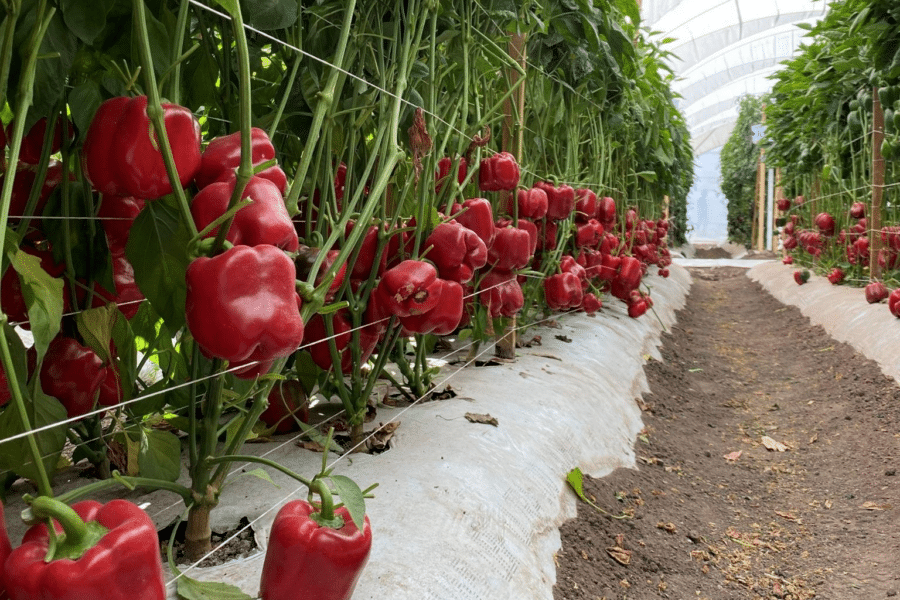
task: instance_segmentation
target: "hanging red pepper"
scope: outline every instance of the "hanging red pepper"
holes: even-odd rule
[[[547,215],[548,207],[548,197],[546,192],[542,189],[534,187],[529,189],[519,189],[516,194],[515,199],[517,206],[519,219],[525,219],[538,220],[543,218]],[[506,210],[510,215],[514,214],[513,196],[510,195],[505,206]]]
[[[362,532],[357,528],[345,507],[333,509],[335,519],[322,519],[320,510],[307,501],[295,500],[284,505],[277,514],[273,522],[261,576],[260,593],[262,600],[294,600],[298,599],[333,600],[349,600],[368,559],[372,540],[371,526],[366,515]]]
[[[236,373],[239,377],[252,378],[259,374],[261,368],[253,368],[258,360],[263,367],[277,358],[288,356],[301,345],[304,327],[300,314],[301,299],[296,291],[296,273],[293,261],[281,250],[272,245],[244,246],[235,246],[212,258],[200,257],[189,264],[186,275],[187,286],[186,319],[189,330],[205,354],[229,361],[231,367],[247,364],[247,368]]]
[[[542,190],[546,193],[548,200],[548,209],[545,217],[550,220],[561,220],[567,218],[573,211],[575,207],[575,190],[570,186],[566,184],[555,186],[548,182],[537,182],[534,187]]]
[[[596,295],[592,293],[588,293],[583,296],[581,307],[580,307],[582,311],[589,315],[593,314],[602,308],[602,301],[596,297]]]
[[[283,380],[275,383],[267,397],[268,406],[259,419],[269,427],[275,427],[275,433],[283,434],[299,430],[298,420],[304,423],[309,423],[309,406],[306,393],[301,383],[297,380]]]
[[[509,271],[526,267],[530,262],[534,251],[531,244],[531,236],[526,230],[509,226],[501,227],[497,226],[494,240],[488,251],[488,263],[494,266],[494,268],[503,271]]]
[[[439,297],[439,302],[434,308],[424,314],[415,314],[399,318],[400,323],[407,334],[423,334],[448,335],[456,329],[461,321],[464,310],[464,289],[459,282],[437,279],[438,287],[431,292]]]
[[[233,182],[236,178],[235,170],[239,167],[241,156],[241,131],[211,140],[202,154],[200,167],[195,177],[195,183],[200,190],[215,182]],[[251,130],[251,165],[255,167],[275,159],[276,153],[268,134],[260,128],[254,127]],[[287,179],[283,170],[276,164],[254,174],[273,183],[282,195],[287,191]]]
[[[580,307],[583,299],[583,293],[581,281],[575,273],[567,272],[548,276],[543,283],[546,303],[551,310],[565,310]]]
[[[60,502],[46,497],[39,497],[32,502],[31,511],[37,519],[54,518],[59,535],[52,546],[45,523],[34,525],[26,532],[21,545],[13,550],[6,561],[3,578],[10,600],[67,600],[82,599],[125,600],[164,600],[166,596],[157,532],[153,522],[143,510],[129,501],[116,499],[104,505],[94,501],[85,501],[74,504],[71,508]]]
[[[524,307],[524,297],[522,289],[514,272],[493,268],[484,275],[479,282],[479,301],[487,308],[489,316],[493,318],[501,316],[512,317]]]
[[[367,228],[362,240],[359,252],[351,269],[350,276],[350,280],[367,280],[373,275],[372,270],[378,253],[379,239],[379,231],[377,226],[373,225]],[[375,275],[376,277],[383,273],[387,264],[388,252],[382,252],[379,261]],[[354,222],[348,222],[346,229],[346,235],[349,236],[354,226],[356,226]]]
[[[30,193],[35,183],[37,171],[37,166],[20,163],[16,168],[9,211],[9,223],[13,226],[20,222],[20,217],[25,216],[25,212]],[[61,184],[63,175],[62,165],[59,161],[51,160],[48,165],[46,176],[39,194],[37,204],[32,214],[31,227],[40,228],[40,217],[43,213],[50,196],[54,189]],[[6,173],[0,177],[1,186]]]
[[[111,252],[111,258],[113,270],[113,279],[115,286],[115,293],[109,291],[99,285],[95,284],[92,307],[103,306],[109,302],[115,303],[126,319],[130,320],[137,314],[141,303],[145,298],[135,281],[133,266],[127,258],[123,247]],[[83,298],[85,291],[79,288],[77,294],[79,298]]]
[[[308,281],[312,267],[322,249],[299,245],[295,262],[297,278],[301,281]],[[343,263],[333,277],[325,296],[325,303],[333,301],[337,292],[343,283],[346,275],[347,265]],[[318,271],[313,285],[317,287],[323,283],[325,275],[339,254],[339,250],[329,250]]]
[[[597,215],[597,219],[603,224],[605,229],[612,230],[617,217],[616,212],[616,205],[614,200],[610,197],[602,197],[599,201],[599,207]]]
[[[592,190],[585,188],[580,188],[575,190],[575,223],[585,223],[590,219],[598,219],[600,207],[596,194]]]
[[[41,367],[40,380],[42,390],[48,395],[57,398],[66,409],[69,418],[84,415],[94,408],[101,385],[107,374],[103,361],[92,349],[81,345],[78,341],[70,337],[58,336],[51,341]]]
[[[642,276],[642,266],[640,261],[634,257],[626,256],[621,259],[619,271],[616,276],[612,281],[611,292],[613,296],[623,300],[627,300],[628,296],[632,290],[636,290],[640,284]]]
[[[107,100],[99,107],[86,134],[82,154],[84,173],[94,188],[104,194],[153,199],[172,193],[173,188],[167,174],[154,129],[147,114],[147,96],[118,97]],[[181,185],[185,186],[191,182],[199,169],[201,161],[199,124],[190,110],[181,106],[163,103],[165,127]]]
[[[425,257],[434,263],[441,278],[465,284],[473,278],[475,270],[484,266],[487,261],[488,253],[486,245],[476,233],[454,220],[451,220],[438,225],[426,239],[424,243],[424,248],[429,249]]]
[[[461,205],[453,204],[448,211],[450,216],[466,227],[472,230],[480,237],[487,247],[490,247],[495,235],[495,228],[492,208],[490,202],[483,198],[472,198],[464,201]]]
[[[6,597],[3,573],[3,566],[12,550],[5,523],[3,502],[0,500],[0,599],[8,598]],[[0,407],[5,403],[0,398]],[[3,382],[5,385],[5,376]]]
[[[435,176],[436,185],[434,193],[439,194],[442,189],[444,181],[449,177],[453,162],[450,157],[443,157],[438,162],[438,170]],[[467,163],[465,157],[460,157],[457,172],[457,181],[460,185],[464,182],[467,175]]]
[[[438,279],[436,268],[429,263],[423,261],[405,260],[395,267],[386,270],[374,292],[382,309],[389,314],[399,317],[424,314],[435,308],[440,301],[440,293],[442,289],[442,285]]]
[[[352,353],[348,347],[352,338],[352,326],[349,318],[349,313],[345,308],[334,314],[325,316],[317,314],[310,318],[306,325],[304,334],[303,345],[311,355],[314,363],[324,370],[328,370],[335,366],[332,360],[325,319],[331,319],[333,329],[334,343],[340,360],[338,366],[341,373],[350,373],[352,366]]]
[[[143,199],[138,199],[133,197],[109,196],[104,196],[97,216],[106,234],[109,250],[113,252],[124,250],[133,221],[143,209],[145,203]]]
[[[557,245],[558,223],[551,220],[543,219],[534,223],[540,232],[539,249],[543,251],[549,251],[555,249]]]
[[[479,170],[479,186],[482,191],[514,190],[519,183],[520,175],[519,167],[514,156],[506,151],[481,159]]]
[[[22,163],[33,165],[37,165],[39,163],[43,148],[43,143],[48,121],[47,117],[43,117],[36,122],[26,134],[22,138],[18,160]],[[57,119],[51,141],[50,155],[54,154],[60,151],[62,143],[62,119]],[[11,137],[15,121],[13,121],[7,126],[4,138],[4,143],[6,137]],[[70,127],[69,132],[71,138],[74,133]]]
[[[595,219],[591,219],[586,223],[577,226],[575,243],[576,247],[583,247],[596,248],[602,242],[605,231],[602,224]]]
[[[242,194],[242,199],[252,198],[252,203],[238,210],[233,219],[226,238],[231,244],[251,246],[269,244],[290,252],[297,251],[299,244],[297,234],[290,216],[287,211],[282,194],[273,182],[254,175],[247,184]],[[226,212],[236,181],[232,180],[213,183],[200,190],[191,202],[191,212],[198,230],[202,230],[216,219]],[[215,228],[205,237],[214,237],[219,229]]]

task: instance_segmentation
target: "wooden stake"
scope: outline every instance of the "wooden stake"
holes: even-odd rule
[[[873,87],[873,124],[872,201],[868,221],[868,230],[870,257],[869,265],[870,269],[870,279],[880,279],[882,272],[877,258],[882,247],[882,242],[880,234],[881,228],[881,210],[884,184],[885,162],[881,154],[881,146],[884,139],[884,116],[878,93],[878,87]]]
[[[757,206],[758,224],[756,240],[756,250],[761,251],[765,249],[766,198],[766,178],[765,155],[765,150],[761,146],[758,169],[757,194]],[[765,105],[763,105],[761,123],[765,124],[766,120]]]
[[[502,130],[502,149],[513,154],[519,163],[523,161],[524,131],[522,125],[524,118],[525,86],[521,85],[514,96],[515,107],[512,100],[508,99],[505,104],[505,117]],[[501,358],[510,359],[515,359],[516,335],[517,319],[512,316],[501,337],[496,340],[495,347],[495,355]],[[508,46],[509,55],[525,70],[526,66],[526,57],[525,36],[521,34],[512,34]],[[508,72],[508,78],[510,86],[516,86],[519,82],[521,75],[517,70],[510,68]],[[500,197],[501,205],[505,203],[507,195],[515,192],[502,192]]]

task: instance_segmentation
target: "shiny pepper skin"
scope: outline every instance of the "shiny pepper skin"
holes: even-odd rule
[[[493,242],[488,251],[488,263],[493,265],[496,270],[507,271],[523,268],[529,264],[534,251],[532,247],[530,234],[526,230],[509,226],[497,228]]]
[[[586,223],[590,219],[597,219],[599,215],[600,206],[595,192],[586,188],[580,188],[575,190],[575,223]]]
[[[299,246],[298,236],[290,216],[287,211],[282,194],[274,183],[259,176],[253,176],[243,190],[242,199],[252,198],[252,203],[238,210],[233,219],[226,238],[231,244],[251,246],[269,244],[290,252],[296,251]],[[200,190],[191,202],[191,212],[198,230],[202,230],[227,211],[236,180],[214,182]],[[215,228],[205,237],[215,237],[219,228]]]
[[[444,183],[450,175],[450,172],[454,161],[449,157],[443,157],[438,162],[438,170],[435,176],[436,185],[434,193],[439,194],[443,187]],[[457,171],[457,181],[460,185],[465,181],[468,170],[466,159],[460,156]]]
[[[16,168],[9,211],[9,224],[16,225],[24,215],[31,190],[36,181],[37,170],[36,166],[20,163]],[[43,213],[52,192],[61,184],[63,175],[62,164],[55,160],[49,160],[47,172],[39,194],[37,204],[32,215],[31,225],[38,228],[41,222],[40,217]],[[3,180],[8,174],[0,175],[0,185]]]
[[[405,260],[395,267],[386,270],[375,290],[381,309],[392,316],[403,317],[428,313],[438,305],[443,287],[438,278],[436,268],[428,262],[413,260]]]
[[[900,288],[899,288],[892,291],[888,297],[888,307],[890,312],[896,317],[900,318]]]
[[[240,166],[241,150],[241,131],[211,140],[202,154],[200,167],[195,177],[195,183],[200,190],[215,182],[234,182],[236,178],[235,170]],[[251,165],[255,167],[275,159],[276,153],[268,134],[260,128],[254,127],[251,130]],[[275,164],[254,174],[273,183],[282,195],[287,191],[287,180],[285,172]]]
[[[539,182],[533,187],[544,190],[547,195],[548,201],[548,209],[546,215],[546,219],[556,221],[564,219],[571,215],[575,207],[575,190],[570,186],[566,184],[555,186],[548,182]]]
[[[268,406],[259,419],[269,427],[275,427],[275,433],[288,433],[300,429],[297,420],[303,423],[309,423],[309,405],[306,392],[299,380],[284,380],[275,383],[267,397]]]
[[[105,233],[110,251],[114,252],[124,250],[132,224],[145,205],[144,200],[131,197],[109,196],[104,196],[97,217],[100,221]]]
[[[111,258],[113,270],[113,281],[115,285],[115,291],[111,292],[99,285],[95,285],[95,292],[92,307],[104,306],[109,302],[115,303],[122,314],[130,321],[137,314],[141,303],[145,298],[135,280],[133,267],[127,258],[124,249],[119,249],[111,251]],[[80,287],[77,294],[83,294]]]
[[[326,326],[325,319],[331,319],[331,325],[333,329],[333,340],[340,363],[337,365],[342,373],[349,373],[352,367],[352,353],[348,347],[352,338],[352,326],[346,308],[331,315],[314,314],[306,324],[303,345],[310,354],[315,364],[324,370],[328,370],[335,366],[332,359],[329,339]]]
[[[20,546],[14,549],[7,560],[3,577],[10,600],[164,600],[166,596],[157,532],[154,523],[142,509],[127,500],[115,499],[104,505],[90,500],[76,503],[71,506],[85,523],[97,523],[108,531],[77,559],[60,558],[44,562],[50,542],[46,525],[42,523],[31,527],[26,533]]]
[[[476,233],[454,220],[451,220],[438,225],[426,239],[424,243],[424,248],[429,248],[426,258],[436,265],[440,278],[461,283],[466,283],[472,279],[475,271],[485,265],[488,257],[488,253],[486,245]]]
[[[603,225],[595,219],[591,219],[586,223],[577,225],[576,236],[575,243],[577,247],[582,247],[597,248],[602,241],[605,233]]]
[[[101,358],[91,349],[82,345],[73,338],[58,336],[51,341],[43,361],[40,376],[41,387],[45,393],[58,399],[66,409],[69,418],[77,417],[87,413],[93,409],[101,386],[106,376],[106,369]]]
[[[513,272],[493,268],[482,277],[478,286],[479,301],[487,307],[489,316],[493,318],[502,316],[511,317],[518,313],[524,306],[524,297],[522,289]]]
[[[398,318],[404,331],[408,334],[422,334],[449,335],[457,328],[462,319],[464,308],[464,288],[459,282],[442,279],[437,279],[438,288],[434,293],[439,296],[439,301],[436,307],[426,313]]]
[[[317,509],[307,501],[295,500],[284,505],[278,512],[273,522],[261,575],[260,594],[262,600],[349,600],[368,560],[372,541],[371,525],[366,515],[362,532],[357,528],[344,507],[333,510],[336,515],[342,517],[344,525],[337,529],[321,525],[312,518]]]
[[[147,96],[118,97],[107,100],[99,107],[86,134],[82,155],[84,173],[95,189],[104,194],[153,199],[169,194],[174,190],[168,177],[153,126],[147,114]],[[199,123],[189,109],[173,104],[162,104],[165,126],[181,185],[185,186],[192,181],[201,164]]]
[[[495,235],[495,227],[492,207],[489,201],[483,198],[472,198],[464,201],[461,205],[455,204],[449,209],[449,215],[464,226],[473,231],[480,237],[487,247],[490,247]]]
[[[612,295],[624,301],[628,296],[632,290],[636,290],[640,284],[642,276],[642,266],[640,261],[634,257],[626,256],[621,258],[619,270],[616,276],[612,281],[611,290]]]
[[[520,178],[520,169],[514,156],[506,151],[482,159],[479,168],[479,186],[482,191],[492,191],[515,190]]]
[[[299,311],[301,302],[295,286],[296,273],[294,263],[282,250],[270,245],[247,246],[237,245],[212,258],[200,257],[189,265],[186,274],[187,288],[186,319],[189,330],[205,354],[229,361],[231,367],[247,365],[235,373],[238,377],[252,378],[268,368],[275,359],[292,354],[302,343],[304,327]]]
[[[877,303],[889,296],[889,291],[883,282],[873,282],[865,286],[864,293],[867,302],[871,304]]]
[[[548,197],[546,192],[542,189],[534,187],[529,189],[522,189],[518,190],[515,197],[515,201],[517,206],[517,214],[519,219],[539,220],[547,216],[548,208]],[[510,215],[514,215],[513,197],[511,195],[505,209]]]
[[[582,311],[589,315],[592,315],[602,308],[602,301],[596,297],[596,295],[592,293],[588,293],[583,295],[582,303],[580,307]]]
[[[2,501],[0,501],[0,599],[6,599],[3,572],[3,566],[12,549],[6,528],[4,516],[4,509]],[[0,397],[0,407],[4,403]],[[7,381],[3,381],[4,386]]]
[[[580,307],[583,299],[583,292],[581,281],[576,274],[569,272],[564,272],[547,277],[543,282],[545,297],[548,307],[552,310],[566,310]]]

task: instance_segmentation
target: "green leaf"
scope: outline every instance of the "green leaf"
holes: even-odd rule
[[[214,0],[214,2],[220,6],[230,15],[236,14],[239,8],[238,5],[237,0]]]
[[[298,15],[296,0],[242,0],[241,5],[245,22],[257,29],[265,31],[289,28],[296,23]]]
[[[90,124],[97,109],[102,102],[103,97],[100,91],[99,84],[95,81],[87,81],[78,85],[70,92],[68,102],[73,122],[80,134],[80,136],[84,136]]]
[[[177,588],[176,592],[179,599],[184,600],[253,600],[253,598],[243,592],[237,587],[233,585],[219,582],[212,582],[200,581],[181,574],[177,581]]]
[[[24,478],[38,480],[38,472],[32,457],[26,436],[10,441],[5,441],[0,456],[0,470],[9,470]],[[26,401],[31,428],[35,429],[54,424],[67,418],[66,408],[55,398],[48,396],[38,389],[32,397],[33,402]],[[61,426],[44,430],[34,434],[47,474],[51,477],[57,466],[59,457],[66,442],[66,426]],[[0,440],[19,435],[24,432],[19,411],[15,403],[11,403],[0,415]],[[25,387],[21,386],[24,394]]]
[[[247,476],[253,476],[258,478],[269,483],[275,487],[278,488],[277,484],[275,484],[268,472],[261,468],[257,468],[252,470],[243,472],[236,475],[230,480],[232,481],[238,477]]]
[[[585,502],[589,502],[583,491],[583,474],[577,466],[567,474],[567,482],[579,498]]]
[[[145,477],[173,481],[177,480],[181,472],[181,444],[177,436],[170,432],[151,429],[142,429],[140,452],[138,456],[138,463],[141,475]]]
[[[119,313],[114,304],[110,303],[106,306],[89,309],[78,313],[76,320],[78,330],[85,343],[97,353],[104,363],[109,363],[111,359],[109,347],[113,329]]]
[[[60,0],[60,7],[66,27],[81,40],[87,44],[91,44],[106,26],[106,17],[113,4],[112,0]]]
[[[348,511],[354,523],[361,532],[364,526],[365,510],[365,501],[363,493],[360,487],[351,479],[345,476],[339,475],[332,475],[329,478],[333,484],[337,494]]]
[[[639,177],[651,183],[656,181],[658,177],[657,173],[654,171],[641,171],[643,172],[638,172],[634,174],[637,177]]]
[[[11,258],[11,264],[19,275],[23,297],[28,310],[29,319],[39,360],[43,357],[50,343],[60,330],[63,310],[63,280],[51,276],[40,267],[40,259],[19,249]]]
[[[185,323],[186,286],[185,275],[190,260],[187,249],[191,236],[171,198],[167,197],[148,203],[132,224],[126,249],[126,255],[134,269],[135,280],[140,289],[166,323],[170,331],[178,331]]]

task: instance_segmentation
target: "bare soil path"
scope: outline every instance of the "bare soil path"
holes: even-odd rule
[[[584,491],[604,512],[579,503],[578,517],[562,526],[555,600],[741,599],[838,600],[900,598],[900,388],[871,362],[809,323],[796,308],[784,306],[746,277],[743,268],[693,270],[694,285],[676,326],[663,338],[662,362],[649,362],[646,368],[652,391],[643,398],[645,430],[636,443],[637,469],[619,469],[603,479],[585,479]]]

